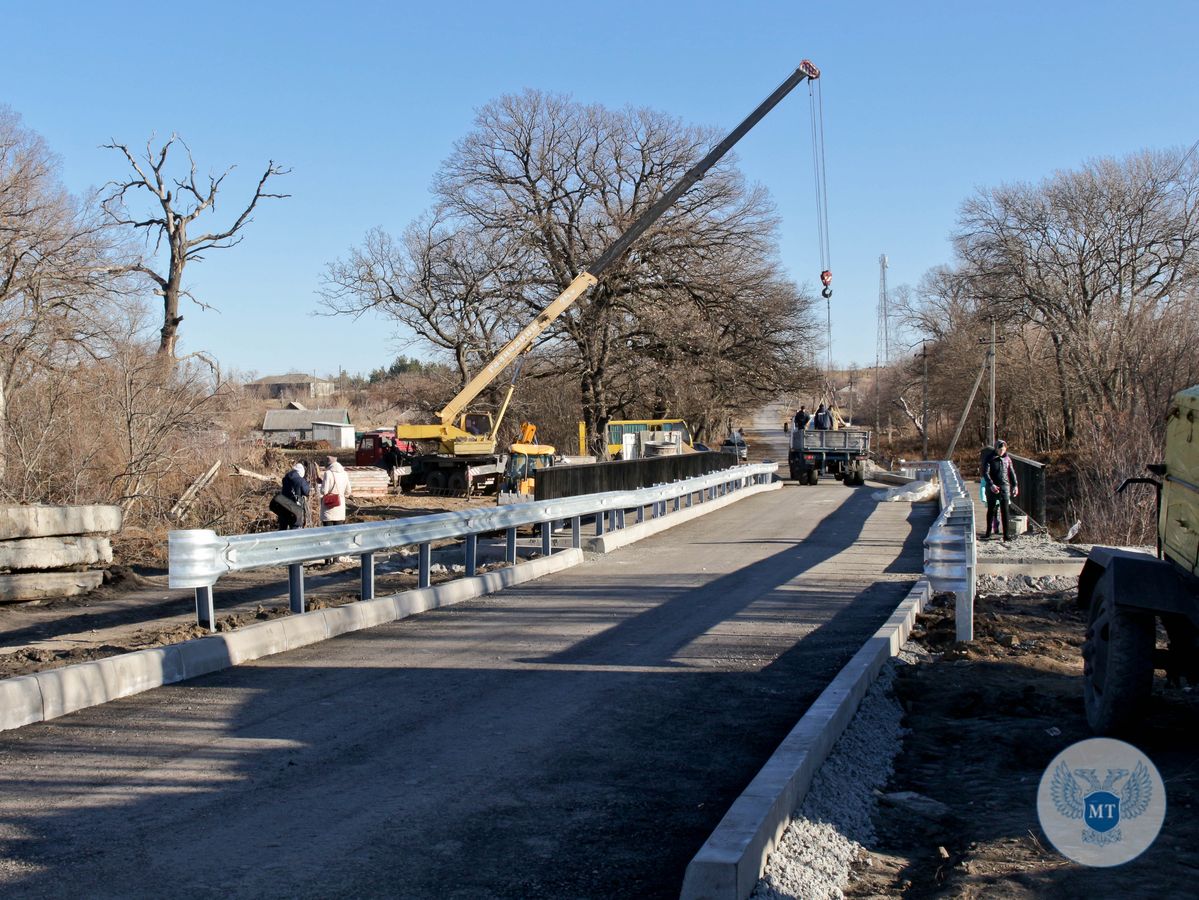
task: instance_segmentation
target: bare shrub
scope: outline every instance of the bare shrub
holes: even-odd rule
[[[1155,499],[1153,490],[1135,485],[1118,495],[1116,491],[1125,478],[1145,475],[1145,465],[1163,460],[1163,431],[1158,417],[1146,418],[1123,412],[1111,412],[1078,422],[1074,463],[1075,485],[1074,496],[1067,506],[1068,518],[1082,522],[1079,539],[1087,542],[1120,545],[1154,545],[1156,540]]]

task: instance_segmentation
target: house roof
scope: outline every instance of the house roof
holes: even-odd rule
[[[328,379],[317,378],[315,376],[304,373],[289,373],[289,374],[270,376],[264,377],[249,383],[253,385],[292,384],[331,383]]]
[[[347,408],[323,409],[301,410],[282,409],[268,410],[265,415],[262,428],[263,432],[276,431],[290,431],[311,430],[313,422],[336,424],[351,424]]]

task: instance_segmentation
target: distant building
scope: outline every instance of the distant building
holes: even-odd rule
[[[246,385],[247,390],[258,396],[269,399],[312,398],[331,396],[335,393],[335,383],[302,373],[292,373],[261,378]]]
[[[265,441],[272,444],[287,444],[299,441],[315,440],[314,431],[327,429],[331,426],[351,426],[347,408],[338,409],[313,409],[309,410],[281,409],[267,411],[264,417],[262,430]],[[328,439],[327,434],[321,434],[321,438]]]

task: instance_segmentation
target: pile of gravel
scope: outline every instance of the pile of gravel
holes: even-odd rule
[[[1063,543],[1044,533],[1026,533],[1006,542],[994,538],[986,541],[980,539],[977,543],[977,555],[980,560],[985,558],[1000,559],[1016,557],[1021,559],[1056,560],[1082,559],[1087,556],[1091,545]],[[985,522],[977,522],[980,530],[985,528]]]
[[[876,809],[876,793],[889,779],[903,738],[902,710],[892,691],[895,667],[908,663],[890,659],[865,696],[855,716],[816,775],[801,806],[768,860],[766,869],[752,896],[753,900],[844,898],[843,889],[848,885],[851,865],[864,843],[875,841],[872,819]]]
[[[1064,593],[1076,591],[1078,586],[1078,577],[1074,575],[1044,576],[1014,575],[1008,576],[979,574],[976,578],[976,592],[982,594],[1010,594],[1014,595],[1040,593]]]

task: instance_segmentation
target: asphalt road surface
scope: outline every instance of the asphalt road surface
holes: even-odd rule
[[[677,897],[685,866],[735,798],[830,678],[900,601],[921,567],[921,544],[934,508],[874,503],[871,488],[850,489],[833,481],[758,495],[610,555],[498,595],[355,634],[0,735],[0,897],[381,897],[476,898]]]

